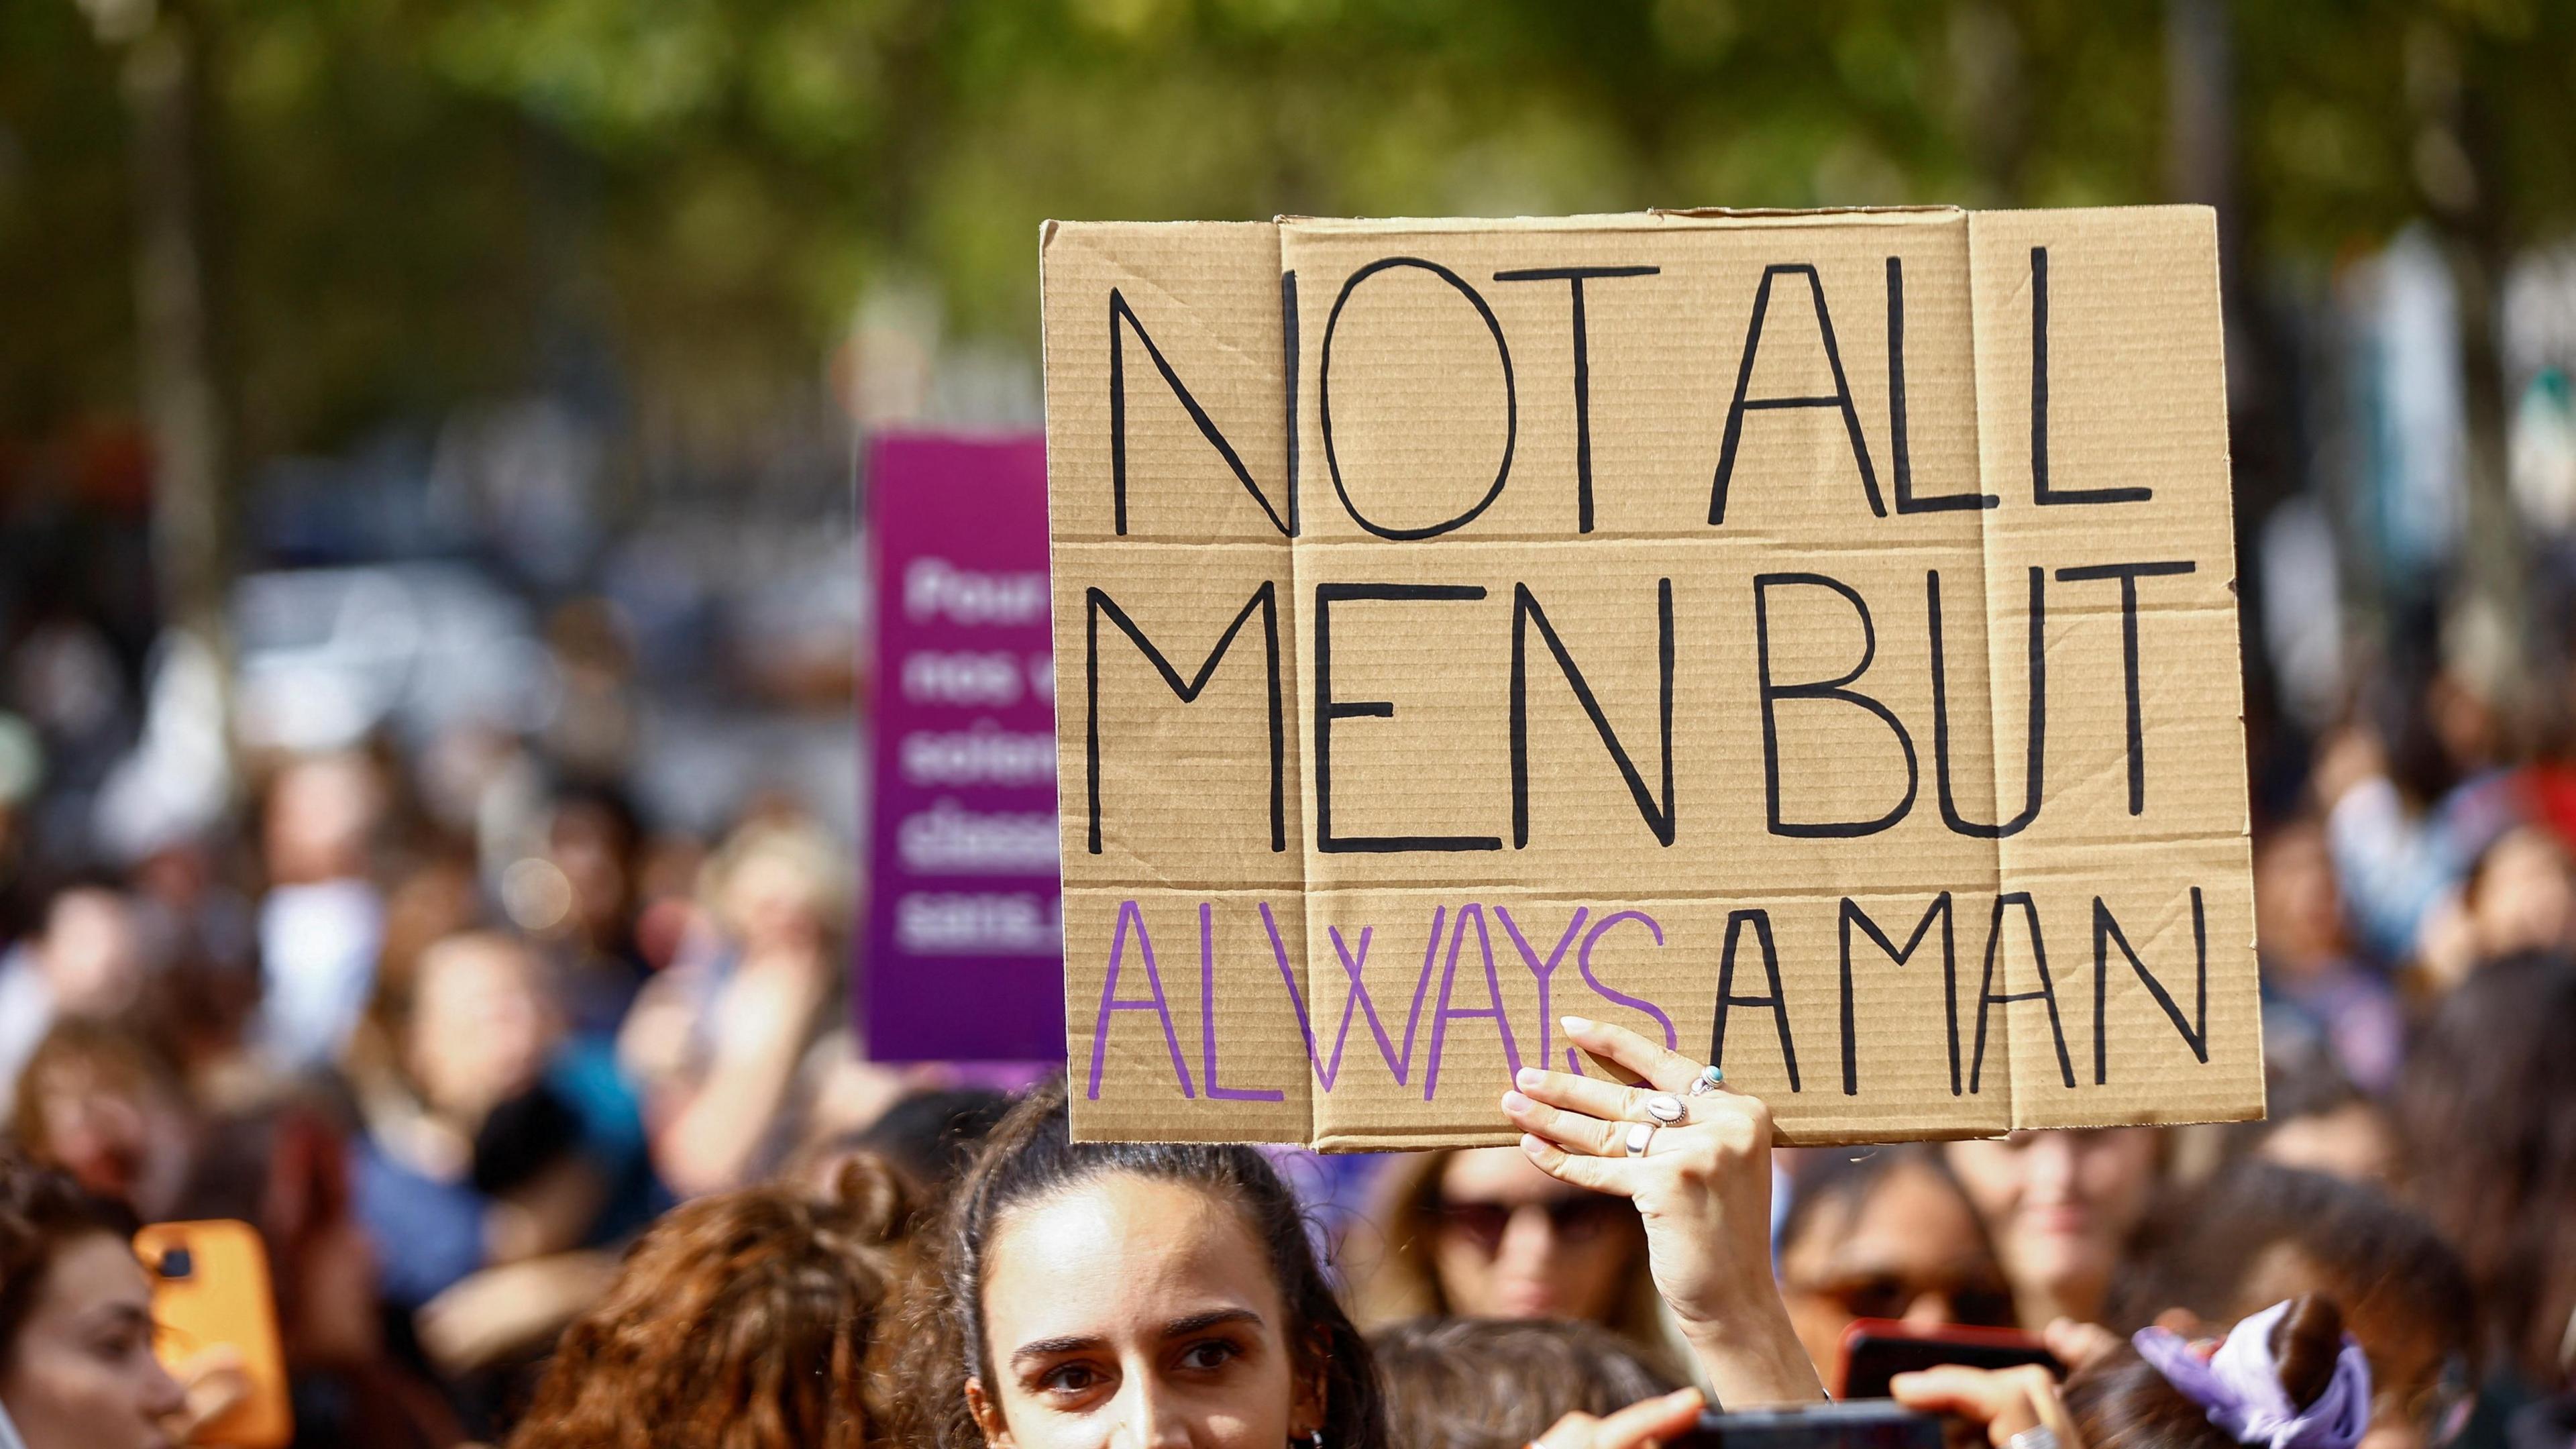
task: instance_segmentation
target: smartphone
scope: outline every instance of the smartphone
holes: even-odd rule
[[[1705,1411],[1692,1429],[1668,1441],[1667,1449],[1944,1449],[1944,1425],[1940,1417],[1912,1411],[1886,1399],[1823,1402],[1792,1407],[1735,1412]]]
[[[233,1219],[154,1224],[137,1233],[134,1247],[152,1278],[152,1306],[157,1327],[156,1354],[167,1368],[182,1376],[194,1357],[212,1346],[227,1345],[237,1353],[245,1382],[240,1400],[192,1437],[191,1444],[230,1446],[234,1449],[283,1449],[293,1438],[292,1412],[265,1245],[253,1226]]]
[[[1893,1376],[1949,1363],[1991,1369],[2038,1363],[2061,1377],[2065,1369],[2037,1337],[2016,1330],[1952,1325],[1928,1326],[1880,1319],[1855,1320],[1843,1334],[1836,1398],[1870,1399],[1888,1395]]]

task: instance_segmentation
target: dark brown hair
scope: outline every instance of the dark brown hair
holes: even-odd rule
[[[1566,1321],[1517,1321],[1423,1318],[1392,1325],[1369,1336],[1383,1381],[1392,1440],[1406,1449],[1516,1449],[1534,1441],[1566,1413],[1579,1411],[1599,1417],[1672,1389],[1673,1384],[1655,1371],[1621,1336],[1599,1325]]]
[[[128,1210],[87,1193],[65,1172],[31,1163],[12,1150],[0,1151],[0,1367],[13,1360],[21,1332],[42,1295],[50,1265],[62,1247],[97,1233],[122,1241],[130,1240],[136,1225]]]
[[[2559,1382],[2561,1339],[2576,1305],[2576,1136],[2576,963],[2561,955],[2531,953],[2486,964],[2445,998],[2409,1062],[2397,1099],[2399,1125],[2410,1160],[2412,1196],[2461,1253],[2479,1301],[2487,1347],[2535,1386]]]
[[[1067,1085],[1060,1078],[1033,1089],[988,1136],[948,1202],[925,1279],[936,1288],[924,1294],[904,1373],[911,1429],[927,1449],[984,1449],[963,1391],[969,1378],[995,1382],[983,1319],[987,1248],[998,1225],[1013,1209],[1119,1174],[1184,1185],[1237,1212],[1265,1253],[1289,1316],[1283,1335],[1306,1372],[1321,1375],[1325,1402],[1324,1442],[1332,1449],[1391,1449],[1380,1385],[1370,1348],[1331,1291],[1296,1197],[1262,1155],[1250,1147],[1152,1142],[1072,1142],[1069,1131]]]
[[[2301,1288],[2329,1294],[2370,1358],[2375,1385],[2411,1395],[2429,1387],[2447,1359],[2466,1361],[2475,1348],[2476,1322],[2467,1274],[2459,1256],[2423,1218],[2373,1187],[2258,1161],[2234,1165],[2197,1191],[2165,1203],[2147,1225],[2135,1267],[2115,1284],[2106,1318],[2114,1329],[2134,1330],[2167,1309],[2180,1308],[2207,1322],[2229,1323]]]
[[[891,1441],[889,1393],[874,1367],[880,1327],[909,1267],[899,1236],[907,1217],[906,1193],[892,1170],[865,1155],[846,1163],[831,1195],[818,1199],[779,1183],[703,1198],[675,1208],[634,1244],[609,1292],[567,1330],[510,1445],[519,1449],[861,1449]]]
[[[2065,1388],[2065,1402],[2088,1449],[2236,1449],[2237,1441],[2211,1421],[2207,1408],[2187,1396],[2128,1344],[2074,1374]],[[2283,1388],[2297,1409],[2313,1406],[2331,1382],[2343,1342],[2343,1315],[2332,1301],[2316,1294],[2295,1298],[2272,1331],[2271,1344]]]

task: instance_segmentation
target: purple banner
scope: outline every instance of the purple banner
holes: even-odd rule
[[[1060,1060],[1065,1048],[1045,462],[1039,437],[970,441],[928,436],[885,436],[872,443],[866,477],[874,567],[873,785],[867,931],[855,995],[869,1054],[874,1060]]]

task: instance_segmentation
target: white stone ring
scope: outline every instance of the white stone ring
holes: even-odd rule
[[[1715,1090],[1723,1083],[1724,1077],[1722,1069],[1714,1064],[1703,1068],[1693,1080],[1687,1090],[1689,1096],[1703,1095]]]
[[[1648,1097],[1642,1106],[1646,1116],[1658,1125],[1673,1125],[1681,1123],[1687,1115],[1687,1107],[1679,1097],[1667,1094],[1659,1094]]]
[[[1651,1121],[1631,1124],[1622,1138],[1623,1155],[1631,1157],[1642,1157],[1647,1155],[1654,1135],[1659,1129],[1660,1123]]]

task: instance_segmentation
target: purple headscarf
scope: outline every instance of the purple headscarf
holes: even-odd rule
[[[2330,1381],[2312,1405],[2299,1410],[2283,1387],[2270,1339],[2290,1305],[2285,1301],[2239,1322],[2212,1356],[2204,1360],[2183,1337],[2162,1328],[2141,1329],[2132,1337],[2136,1349],[2180,1392],[2206,1409],[2209,1420],[2241,1444],[2266,1449],[2354,1449],[2368,1426],[2372,1393],[2367,1362],[2357,1342],[2346,1333]]]

